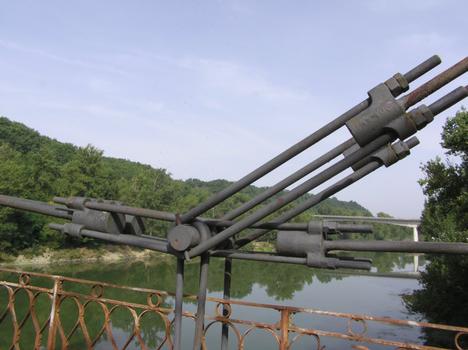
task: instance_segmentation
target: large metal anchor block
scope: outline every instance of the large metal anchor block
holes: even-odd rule
[[[329,269],[348,268],[370,270],[372,261],[368,259],[361,259],[348,257],[344,258],[329,255],[323,242],[329,239],[329,235],[336,235],[347,232],[371,233],[373,228],[368,225],[342,224],[336,222],[314,221],[310,221],[308,232],[300,231],[279,231],[277,235],[276,246],[276,250],[279,255],[293,257],[306,257],[306,266]]]
[[[110,212],[98,210],[90,209],[86,206],[89,203],[102,203],[120,206],[124,204],[118,201],[106,200],[84,197],[72,197],[64,198],[55,196],[54,201],[66,206],[62,210],[67,211],[72,215],[71,223],[80,226],[85,229],[114,234],[125,234],[142,235],[145,231],[145,227],[143,221],[140,217],[114,212]],[[70,229],[70,232],[77,232],[77,226],[73,229]]]

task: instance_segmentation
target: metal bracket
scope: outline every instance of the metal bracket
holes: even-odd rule
[[[365,165],[373,161],[377,161],[381,164],[385,165],[385,167],[389,167],[410,154],[410,149],[416,146],[419,142],[418,137],[413,137],[406,141],[398,141],[392,144],[389,144],[383,147],[373,154],[366,158],[352,165],[352,170],[357,171]],[[359,145],[354,145],[356,146],[344,152],[345,157],[359,149]]]
[[[358,144],[362,147],[382,134],[383,134],[385,126],[398,117],[405,113],[405,110],[395,98],[388,86],[384,83],[378,85],[368,92],[370,103],[369,107],[345,123],[346,125],[352,135]]]
[[[62,232],[71,236],[78,238],[82,238],[81,232],[85,227],[82,225],[80,225],[72,223],[68,223],[64,225],[63,226]]]
[[[139,217],[131,215],[122,214],[117,212],[108,212],[86,208],[86,203],[92,202],[95,203],[102,203],[121,206],[123,203],[119,201],[97,199],[85,197],[73,197],[65,198],[57,197],[53,199],[58,203],[63,204],[72,212],[72,222],[76,224],[83,225],[86,229],[109,233],[118,234],[122,233],[136,235],[143,235],[145,232],[145,226],[143,220]]]

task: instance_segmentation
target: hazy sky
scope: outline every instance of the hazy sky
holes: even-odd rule
[[[83,146],[89,143],[101,149],[109,156],[125,158],[168,169],[175,178],[186,179],[192,177],[208,180],[220,178],[236,180],[367,97],[367,91],[397,72],[404,73],[433,54],[439,54],[444,61],[433,73],[439,72],[467,55],[468,41],[467,29],[468,1],[199,1],[42,1],[0,1],[0,114],[24,123],[53,138]],[[452,115],[460,108],[460,104],[444,113],[417,135],[421,143],[408,158],[388,169],[383,168],[337,195],[339,199],[357,201],[375,213],[382,211],[401,217],[419,217],[425,199],[416,180],[421,177],[420,164],[443,153],[439,145],[441,128],[446,117]],[[322,142],[256,183],[260,185],[270,185],[350,136],[344,128],[339,134]],[[446,93],[460,85],[466,85],[468,78],[464,76],[441,91]],[[434,75],[429,74],[412,84],[414,88]]]

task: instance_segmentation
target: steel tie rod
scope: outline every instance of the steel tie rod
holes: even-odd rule
[[[0,205],[2,205],[16,209],[29,211],[64,219],[72,220],[72,215],[68,212],[74,210],[65,207],[61,208],[53,206],[43,202],[3,195],[0,195]],[[89,201],[83,205],[89,209],[132,215],[145,218],[157,219],[170,222],[176,222],[176,214],[168,212],[154,210],[99,202]],[[309,223],[292,223],[278,224],[274,222],[255,223],[250,227],[254,229],[265,229],[298,230],[307,230]],[[211,227],[223,228],[231,226],[236,222],[229,220],[223,220],[199,217],[197,220],[206,224]],[[66,203],[67,198],[55,197],[58,203]],[[146,236],[152,239],[159,239],[158,237]],[[364,232],[369,228],[363,228]]]
[[[273,186],[267,189],[252,199],[224,215],[220,220],[231,220],[241,215],[262,202],[271,197],[312,172],[340,155],[349,148],[353,146],[355,142],[353,138],[351,138],[341,144],[295,172]]]
[[[340,116],[289,148],[261,166],[226,188],[215,194],[208,199],[181,216],[182,223],[188,222],[223,201],[230,196],[246,187],[305,150],[343,126],[350,119],[367,108],[370,104],[369,97],[355,106]],[[441,63],[439,56],[434,55],[405,74],[404,75],[405,79],[409,82],[413,81]]]
[[[201,243],[185,253],[186,258],[191,258],[200,254],[229,238],[258,221],[271,214],[275,211],[294,200],[343,171],[361,159],[372,153],[389,142],[396,138],[392,135],[384,134],[352,154],[336,163],[277,199],[273,202],[261,208],[257,211],[249,216],[243,219],[204,242]]]
[[[103,240],[109,242],[128,245],[152,250],[157,251],[164,253],[177,254],[173,251],[168,248],[167,241],[163,240],[155,239],[149,236],[137,236],[126,234],[114,234],[85,229],[80,230],[80,236]],[[64,225],[52,223],[48,225],[52,229],[62,232],[64,232]]]
[[[0,195],[0,204],[5,206],[17,209],[25,210],[46,215],[57,217],[65,219],[70,219],[73,217],[66,211],[50,205],[46,203],[32,200],[3,195]]]
[[[372,161],[359,169],[323,190],[291,209],[281,215],[272,221],[276,223],[281,224],[299,215],[305,211],[340,191],[363,178],[379,168],[383,165],[380,161]],[[270,229],[256,229],[248,234],[248,235],[236,241],[235,244],[236,248],[242,247],[271,231]],[[407,141],[407,146],[411,149],[415,147],[418,143],[417,139],[413,138]]]
[[[319,193],[313,196],[304,202],[284,213],[278,218],[273,220],[273,223],[280,225],[295,217],[334,194],[338,192],[371,173],[382,166],[379,162],[375,161],[368,164],[334,184],[328,187]],[[468,86],[460,87],[431,104],[428,108],[436,115],[464,98],[468,96]],[[245,245],[271,231],[270,229],[256,229],[244,238],[240,239],[236,242],[236,247],[240,248]],[[410,149],[417,145],[410,139],[407,144]]]
[[[307,258],[299,257],[282,256],[282,255],[264,253],[248,252],[240,252],[228,250],[214,250],[210,255],[218,257],[222,257],[234,259],[255,261],[270,262],[303,265],[310,267],[316,267],[320,268],[320,266],[311,265],[307,263]],[[341,260],[337,259],[336,264],[336,268],[355,269],[366,270],[370,270],[370,263],[367,261],[351,261]]]
[[[142,208],[92,201],[84,202],[84,206],[89,209],[112,212],[165,221],[170,222],[176,222],[176,214],[174,213],[150,209]],[[307,230],[307,223],[287,223],[279,225],[279,224],[271,222],[266,222],[262,223],[257,223],[249,227],[252,228],[262,228],[288,230]],[[197,217],[197,221],[202,222],[212,227],[225,228],[233,225],[235,222],[231,220],[212,219],[212,218]],[[0,204],[2,204],[20,209],[25,209],[20,202],[14,205],[10,205],[7,203],[15,203],[16,197],[0,196]],[[41,203],[51,216],[62,217],[62,211],[52,211],[54,207],[40,202],[35,203]],[[59,203],[66,203],[68,199],[60,197],[55,197],[53,200]],[[63,215],[63,218],[71,219],[71,215],[68,217]]]
[[[309,191],[338,174],[347,168],[396,138],[394,135],[385,134],[380,136],[355,152],[351,154],[346,158],[341,160],[292,190],[272,203],[260,209],[256,212],[233,225],[206,241],[193,248],[185,253],[186,258],[191,258],[200,254],[214,247],[218,244],[265,217]],[[433,109],[433,115],[437,110],[433,107],[438,107],[440,111],[444,110],[454,104],[468,95],[468,91],[466,87],[459,87],[434,103],[427,108]],[[441,75],[445,75],[444,71]]]
[[[324,241],[323,246],[326,251],[338,250],[349,251],[361,251],[384,252],[418,253],[439,254],[468,254],[468,243],[458,243],[458,244],[443,242],[424,242],[402,241],[373,241],[351,240],[338,240],[336,241]]]
[[[339,146],[323,155],[286,178],[263,192],[247,202],[225,214],[221,219],[231,220],[243,214],[263,201],[277,193],[321,166],[333,159],[355,143],[354,139],[349,139]],[[407,108],[413,105],[429,95],[442,86],[446,84],[465,72],[468,62],[467,57],[445,71],[444,74],[434,78],[424,84],[411,93],[403,97],[400,102]],[[436,114],[440,113],[436,111]]]

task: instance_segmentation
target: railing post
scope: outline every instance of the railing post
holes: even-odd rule
[[[288,309],[283,309],[281,310],[280,331],[280,350],[285,350],[289,349],[289,341],[288,337],[289,329],[289,316],[290,314]]]
[[[49,320],[49,328],[47,346],[47,350],[55,350],[55,344],[57,327],[57,323],[59,304],[60,300],[59,295],[60,290],[62,281],[58,278],[54,278],[54,282],[51,309]]]
[[[193,350],[199,350],[203,348],[204,344],[204,328],[206,299],[208,283],[208,273],[210,258],[208,253],[206,253],[201,255],[200,266],[199,287],[197,311],[196,315],[195,332],[193,346]],[[205,224],[197,221],[194,225],[198,231],[202,242],[207,239],[211,236],[211,232],[209,227]]]
[[[232,271],[232,259],[226,257],[224,268],[224,277],[223,300],[229,300],[230,298],[231,281]],[[221,342],[221,350],[228,350],[229,327],[227,323],[222,323]],[[230,313],[223,303],[223,316],[225,317]]]
[[[174,341],[173,350],[181,350],[182,332],[182,317],[183,299],[184,277],[184,259],[178,258],[177,260],[176,283],[175,301],[174,316]]]
[[[204,329],[205,311],[208,277],[209,259],[209,255],[205,253],[201,257],[200,266],[199,287],[199,291],[197,301],[198,301],[195,326],[195,331],[193,347],[194,350],[201,350],[204,336]]]

